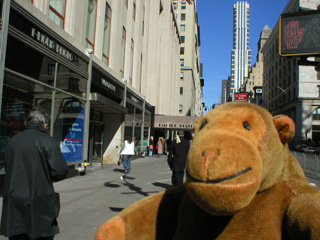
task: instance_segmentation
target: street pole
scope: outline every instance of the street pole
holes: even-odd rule
[[[141,139],[140,143],[141,141],[140,148],[141,152],[143,153],[143,143],[144,129],[145,113],[145,95],[141,96],[143,97],[143,108],[142,117],[141,132]]]
[[[2,9],[2,16],[1,14],[2,19],[2,23],[0,35],[0,118],[1,120],[2,104],[3,86],[4,80],[4,76],[5,60],[7,44],[8,29],[9,23],[10,5],[11,1],[9,0],[4,0],[2,4],[3,4]]]
[[[88,74],[87,86],[86,91],[85,116],[84,117],[84,123],[83,146],[83,161],[89,162],[88,156],[89,140],[90,115],[90,92],[91,88],[92,70],[92,58],[93,50],[91,49],[86,49],[86,55],[90,56],[89,57]]]
[[[126,104],[127,88],[127,79],[123,78],[122,80],[125,84],[124,89],[124,96],[123,105],[126,109]],[[125,117],[124,115],[123,129],[122,127],[121,138],[121,142],[125,141],[124,140],[125,128],[126,121],[125,123]]]

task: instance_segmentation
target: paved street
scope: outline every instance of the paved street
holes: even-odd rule
[[[87,175],[83,176],[76,176],[57,183],[55,183],[55,190],[61,194],[61,211],[58,220],[60,227],[61,233],[56,236],[55,240],[86,240],[93,239],[96,231],[100,225],[126,207],[140,199],[171,187],[171,173],[167,165],[165,155],[161,158],[155,157],[148,157],[136,159],[132,163],[132,172],[126,179],[120,180],[122,173],[122,166],[114,165],[105,165],[103,169],[94,171],[89,171]],[[319,189],[320,185],[319,180],[315,180],[310,178],[309,181],[315,183]],[[2,208],[2,199],[0,199],[0,213]],[[5,239],[2,235],[0,240]]]

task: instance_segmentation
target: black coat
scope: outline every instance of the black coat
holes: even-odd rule
[[[5,166],[6,172],[4,188],[2,217],[1,222],[1,234],[7,236],[11,236],[24,233],[33,239],[41,237],[46,237],[53,236],[59,232],[58,225],[56,219],[58,216],[60,208],[59,196],[54,192],[53,181],[63,180],[67,176],[68,167],[65,160],[55,139],[47,135],[44,128],[40,124],[29,123],[26,130],[14,136],[8,144],[6,151],[6,164]]]
[[[184,138],[182,137],[180,137],[181,142],[179,143],[177,143],[177,139],[171,142],[170,149],[169,147],[168,163],[172,171],[184,171],[186,166],[187,156],[190,146],[190,142]]]

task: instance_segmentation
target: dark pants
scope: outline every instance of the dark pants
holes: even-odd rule
[[[29,238],[26,234],[21,234],[17,235],[9,237],[9,240],[52,240],[55,238],[53,237],[43,237],[35,239],[33,239]]]
[[[183,183],[184,171],[173,171],[172,174],[172,185],[175,186],[179,185]]]

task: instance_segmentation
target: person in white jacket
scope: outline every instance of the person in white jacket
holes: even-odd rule
[[[135,154],[135,144],[131,136],[126,136],[124,141],[119,152],[122,156],[122,163],[124,168],[125,174],[129,174],[131,169],[131,163],[132,159]]]

